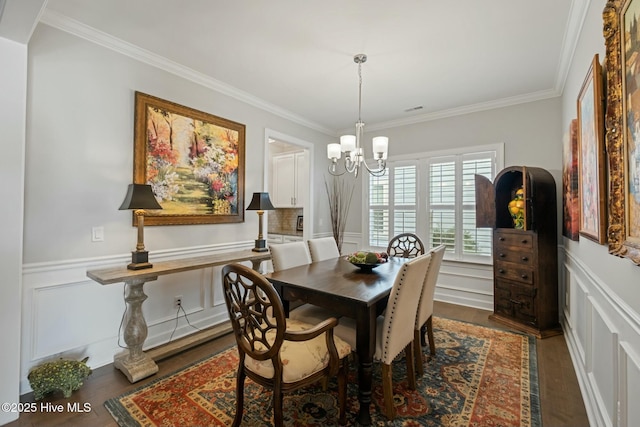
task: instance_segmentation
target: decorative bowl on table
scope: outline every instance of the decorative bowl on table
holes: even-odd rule
[[[384,252],[378,252],[358,251],[346,256],[345,259],[354,265],[358,267],[363,271],[367,272],[371,272],[375,268],[380,265],[388,261],[388,255]]]

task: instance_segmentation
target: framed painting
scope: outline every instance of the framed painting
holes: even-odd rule
[[[602,73],[598,55],[596,54],[593,59],[579,94],[577,103],[578,115],[578,145],[579,149],[578,162],[578,182],[580,198],[579,204],[580,208],[579,233],[584,236],[601,244],[605,242],[606,221],[605,150],[604,140],[603,107]]]
[[[577,119],[573,119],[570,124],[569,128],[563,139],[563,166],[562,175],[563,189],[562,193],[563,199],[563,235],[568,238],[575,241],[579,241],[579,235],[580,203],[578,180],[578,138],[577,134],[578,126]]]
[[[134,152],[134,183],[150,184],[162,210],[150,211],[145,214],[145,225],[210,224],[244,222],[244,173],[245,151],[245,125],[142,93],[135,92]]]
[[[609,219],[608,236],[609,252],[614,255],[628,258],[636,264],[640,266],[640,67],[640,38],[638,34],[638,19],[640,15],[640,0],[608,0],[603,12],[603,23],[606,51],[605,65],[607,90],[606,129],[606,143],[609,160]]]

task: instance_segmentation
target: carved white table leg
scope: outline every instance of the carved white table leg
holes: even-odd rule
[[[126,282],[128,289],[125,298],[127,304],[126,323],[124,334],[124,340],[127,345],[128,349],[114,357],[114,366],[122,371],[132,383],[152,375],[158,372],[158,367],[154,361],[147,355],[142,350],[147,334],[147,325],[142,312],[142,303],[148,298],[143,289],[144,283],[151,279],[131,279]]]

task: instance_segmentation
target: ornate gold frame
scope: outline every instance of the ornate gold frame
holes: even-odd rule
[[[605,137],[609,161],[609,198],[608,233],[609,253],[618,256],[628,258],[636,264],[640,266],[640,240],[629,236],[628,223],[628,198],[627,145],[625,127],[625,119],[626,109],[623,98],[623,65],[622,37],[624,37],[623,20],[623,15],[630,0],[609,0],[603,11],[603,34],[605,39],[606,53],[605,63],[607,91],[605,125],[606,133]]]
[[[219,177],[225,174],[222,170],[230,169],[226,175],[233,176],[234,188],[229,193],[234,203],[224,203],[223,195],[202,193],[192,198],[188,196],[179,209],[171,209],[172,198],[160,199],[163,210],[145,212],[145,225],[211,224],[244,222],[245,125],[207,113],[139,92],[135,92],[134,159],[134,183],[156,185],[161,176],[168,176],[173,174],[150,173],[154,168],[154,159],[160,158],[156,151],[169,159],[173,158],[173,152],[181,152],[175,146],[177,140],[190,140],[192,157],[199,161],[181,169],[190,169],[187,183],[189,188],[199,185],[209,191],[222,193],[224,185]],[[216,169],[210,166],[215,162],[206,156],[209,146],[215,145],[216,149],[210,151],[217,153],[224,163],[218,163]],[[151,150],[152,140],[161,141],[159,134],[163,127],[168,128],[166,140],[160,148]],[[189,129],[190,139],[186,136],[186,132],[173,132],[171,123],[179,121],[188,125],[183,125],[183,129]],[[235,209],[221,209],[218,213],[214,208],[219,201],[223,205],[233,206]],[[206,202],[211,208],[204,211],[197,208]],[[212,170],[208,173],[201,172],[196,179],[196,168],[205,171]],[[219,192],[214,188],[214,184],[221,184]],[[133,224],[137,226],[137,220],[134,214]],[[162,159],[164,165],[172,162]],[[187,159],[186,152],[181,158]],[[174,140],[172,146],[167,143]],[[157,199],[159,195],[154,188]]]

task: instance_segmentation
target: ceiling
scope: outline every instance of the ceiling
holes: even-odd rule
[[[138,58],[150,57],[191,73],[232,95],[329,134],[352,128],[358,117],[358,73],[352,57],[364,52],[369,58],[362,66],[362,119],[370,130],[557,96],[561,94],[568,66],[589,0],[456,0],[399,0],[393,3],[386,0],[240,0],[48,0],[41,22],[96,40],[113,49],[138,49]]]

